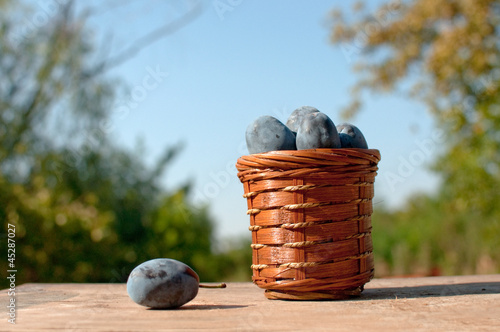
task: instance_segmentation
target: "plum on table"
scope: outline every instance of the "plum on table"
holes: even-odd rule
[[[130,274],[127,283],[127,291],[132,300],[141,305],[153,308],[159,308],[163,309],[170,308],[176,308],[181,306],[195,298],[198,292],[199,286],[199,278],[196,272],[184,263],[173,259],[163,258],[152,259],[137,266]]]

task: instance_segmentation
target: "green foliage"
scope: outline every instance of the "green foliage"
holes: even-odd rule
[[[59,10],[47,24],[26,34],[21,34],[15,18],[26,9],[11,1],[2,1],[5,10],[0,12],[0,75],[2,79],[0,90],[0,217],[3,222],[2,234],[7,231],[7,222],[16,225],[16,265],[19,270],[16,280],[18,284],[25,282],[124,282],[133,268],[144,261],[160,257],[178,259],[191,266],[198,272],[202,281],[227,280],[241,276],[239,267],[245,264],[246,274],[250,275],[250,249],[246,242],[244,248],[238,245],[223,252],[216,252],[213,245],[215,225],[206,207],[193,206],[188,200],[189,186],[166,192],[159,184],[164,170],[180,152],[181,146],[170,147],[153,167],[146,167],[140,151],[125,150],[112,142],[101,124],[110,120],[111,106],[117,91],[117,83],[102,72],[102,62],[96,61],[93,45],[88,42],[85,18],[77,15],[71,1],[61,4]],[[3,259],[1,267],[5,270],[7,261]],[[3,248],[6,237],[2,236],[1,240]]]
[[[357,20],[348,22],[342,12],[337,11],[333,17],[332,41],[340,46],[348,60],[356,60],[355,68],[362,77],[353,88],[352,102],[346,109],[345,116],[353,116],[363,106],[363,92],[383,93],[388,92],[405,93],[426,105],[447,138],[443,151],[431,168],[442,176],[442,186],[434,195],[413,197],[401,211],[378,210],[374,215],[374,244],[379,256],[379,265],[385,273],[426,273],[436,272],[450,274],[500,272],[499,240],[500,236],[500,208],[498,204],[500,192],[500,116],[499,100],[500,92],[500,45],[497,40],[500,26],[500,9],[498,1],[490,0],[475,1],[461,0],[414,0],[410,1],[391,1],[372,12],[367,11],[365,6],[357,6]]]

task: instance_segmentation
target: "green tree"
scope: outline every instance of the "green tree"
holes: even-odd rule
[[[228,259],[226,254],[215,253],[212,246],[215,225],[206,208],[194,206],[187,199],[189,185],[167,192],[159,185],[161,175],[181,149],[180,145],[167,148],[154,167],[146,167],[141,152],[122,149],[112,141],[104,125],[110,118],[115,97],[120,93],[120,81],[105,74],[111,60],[99,58],[94,45],[90,42],[87,18],[76,10],[73,1],[53,2],[58,6],[46,23],[26,30],[25,21],[18,19],[31,9],[25,2],[1,1],[0,22],[0,119],[0,218],[3,222],[2,235],[6,232],[8,223],[16,225],[16,263],[20,267],[16,282],[124,282],[133,267],[146,260],[159,257],[170,257],[179,259],[193,267],[204,281],[222,279]],[[113,65],[134,54],[129,50],[117,57]],[[184,17],[175,26],[165,25],[172,31],[188,21]],[[139,41],[142,46],[151,41],[149,37]]]
[[[399,237],[385,240],[392,246],[411,246],[411,237],[419,233],[432,236],[431,250],[427,250],[427,260],[441,267],[444,273],[500,272],[500,254],[498,250],[500,230],[499,186],[500,182],[500,108],[499,104],[500,56],[499,30],[500,26],[500,2],[492,0],[471,1],[465,0],[425,0],[397,1],[389,2],[374,10],[367,10],[363,2],[357,4],[354,9],[356,19],[347,21],[345,13],[338,11],[333,12],[332,42],[338,45],[348,60],[353,62],[360,79],[353,87],[352,102],[345,109],[345,116],[353,116],[362,108],[364,92],[378,93],[397,92],[423,102],[445,134],[444,151],[432,165],[432,169],[442,176],[443,184],[438,193],[428,198],[411,200],[405,210],[394,214],[382,213],[374,216],[376,221],[386,218],[392,219],[393,224],[383,224],[388,228],[401,226]],[[415,260],[418,253],[409,252],[404,259]],[[416,241],[423,245],[427,242],[424,236]],[[388,263],[395,258],[387,253],[385,257]],[[405,265],[401,260],[391,265]],[[387,250],[391,249],[385,244],[381,244]],[[424,228],[415,228],[414,223]],[[412,272],[410,266],[405,272]]]

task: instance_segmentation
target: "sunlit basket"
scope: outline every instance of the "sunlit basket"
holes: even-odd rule
[[[371,230],[372,199],[374,195],[374,182],[380,159],[380,151],[372,149],[312,149],[306,150],[275,151],[244,156],[237,160],[238,177],[244,186],[244,196],[247,200],[252,235],[253,269],[253,282],[265,290],[266,297],[270,299],[315,300],[320,299],[343,299],[360,295],[364,285],[374,277],[374,266]]]

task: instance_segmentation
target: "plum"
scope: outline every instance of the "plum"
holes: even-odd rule
[[[368,147],[367,143],[364,136],[359,128],[349,123],[343,123],[336,126],[341,142],[341,148],[360,148],[367,149]]]
[[[198,293],[199,287],[199,278],[195,271],[185,264],[177,260],[165,258],[157,258],[145,262],[137,266],[130,274],[127,283],[127,291],[132,300],[138,304],[149,307],[165,309],[170,308],[176,308],[181,306],[195,298]]]
[[[311,113],[305,114],[298,128],[296,139],[296,143],[297,149],[330,148],[340,148],[341,144],[337,130],[333,122],[326,114],[319,112],[313,112]]]
[[[309,106],[303,106],[294,110],[289,117],[286,123],[286,126],[296,135],[297,132],[300,124],[302,121],[305,115],[311,113],[319,112],[319,110],[313,107]]]
[[[291,130],[280,121],[274,117],[265,115],[258,118],[246,128],[246,141],[248,150],[250,154],[261,153],[279,150],[296,150],[295,137]]]

